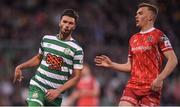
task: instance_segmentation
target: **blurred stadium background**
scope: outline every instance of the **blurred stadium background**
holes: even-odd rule
[[[101,105],[117,105],[123,89],[129,76],[129,74],[112,72],[112,70],[95,67],[93,61],[96,54],[105,54],[111,57],[113,61],[121,63],[126,62],[128,47],[128,40],[132,34],[133,34],[139,30],[135,26],[135,21],[134,16],[136,12],[139,0],[0,0],[0,106],[6,105],[7,106],[15,106],[26,105],[25,100],[27,93],[28,84],[30,79],[35,72],[35,69],[29,69],[24,71],[24,81],[20,84],[12,84],[15,66],[30,58],[38,52],[41,38],[46,34],[57,34],[59,29],[58,26],[59,17],[62,11],[67,8],[72,8],[78,11],[80,16],[79,24],[74,34],[74,36],[84,49],[85,55],[85,62],[89,63],[93,71],[93,73],[97,78],[101,86],[101,93],[100,97]],[[169,38],[174,48],[179,60],[180,54],[180,0],[150,0],[158,5],[160,9],[156,26],[158,28],[165,32]],[[164,87],[162,95],[161,105],[171,106],[180,105],[180,65],[178,65],[172,74],[165,81]]]

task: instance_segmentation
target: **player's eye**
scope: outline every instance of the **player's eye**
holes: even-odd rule
[[[139,12],[139,15],[142,15],[143,13],[144,12]]]
[[[70,25],[73,25],[73,22],[69,22]]]
[[[63,20],[63,23],[67,23],[67,21],[65,20]]]

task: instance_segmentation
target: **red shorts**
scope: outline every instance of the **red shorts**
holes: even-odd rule
[[[159,90],[159,92],[155,92],[149,89],[145,90],[135,89],[126,87],[120,100],[121,101],[126,101],[136,106],[159,106],[160,104],[160,96],[161,94]]]

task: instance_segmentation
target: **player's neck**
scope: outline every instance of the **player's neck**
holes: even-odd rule
[[[154,26],[152,23],[151,25],[143,26],[140,31],[141,33],[146,32],[155,27]]]
[[[61,40],[63,40],[67,41],[71,40],[72,36],[71,38],[71,35],[64,35],[60,33],[56,36]]]

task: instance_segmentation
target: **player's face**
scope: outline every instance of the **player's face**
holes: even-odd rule
[[[59,24],[61,33],[64,35],[70,35],[73,30],[75,29],[75,19],[71,17],[67,16],[63,16],[61,19]]]
[[[147,25],[148,21],[152,20],[152,16],[151,18],[152,14],[152,12],[147,8],[149,7],[141,7],[141,9],[140,7],[136,13],[135,20],[136,18],[136,26],[141,28]]]

